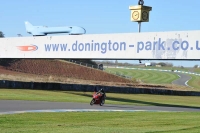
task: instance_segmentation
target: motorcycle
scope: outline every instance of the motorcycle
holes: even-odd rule
[[[103,106],[105,103],[106,94],[105,93],[103,98],[103,95],[100,93],[98,93],[94,92],[93,95],[93,97],[90,103],[91,107],[93,104],[100,104],[98,105]]]

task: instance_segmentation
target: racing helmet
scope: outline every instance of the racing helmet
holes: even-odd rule
[[[102,87],[100,91],[104,93],[104,89]]]

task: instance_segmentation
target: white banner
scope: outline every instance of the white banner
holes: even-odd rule
[[[2,38],[0,40],[0,58],[68,58],[72,59],[76,58],[91,59],[147,59],[145,60],[152,59],[200,59],[200,31],[182,31],[180,32],[169,32],[135,33],[113,34],[104,34],[78,35],[52,36],[30,37]]]

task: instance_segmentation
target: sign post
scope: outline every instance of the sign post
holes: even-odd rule
[[[152,7],[148,6],[144,6],[144,2],[143,0],[139,0],[138,5],[134,6],[129,6],[129,8],[131,11],[131,21],[138,22],[138,30],[140,34],[141,30],[141,23],[144,22],[149,22],[149,16],[150,12],[152,9]]]

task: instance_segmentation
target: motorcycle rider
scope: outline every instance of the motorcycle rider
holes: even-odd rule
[[[96,93],[100,93],[102,96],[101,97],[101,101],[104,100],[105,100],[105,95],[106,97],[104,89],[102,88]]]
[[[102,87],[98,92],[96,87],[95,86],[94,91],[96,94],[101,94],[101,102],[104,98],[105,100],[105,95],[106,97],[104,89]]]

